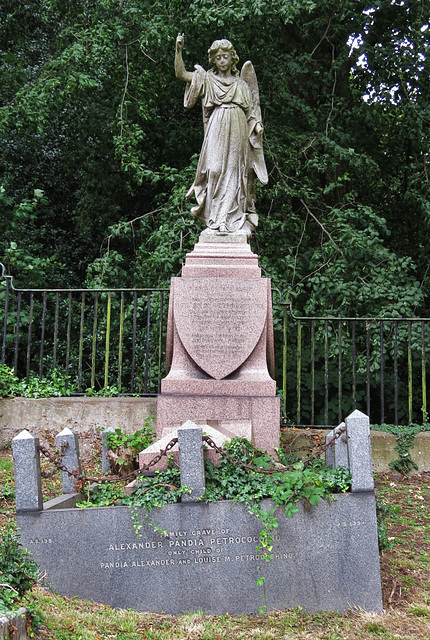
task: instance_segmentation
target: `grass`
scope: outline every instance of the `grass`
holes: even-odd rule
[[[362,612],[352,612],[348,614],[326,613],[309,614],[299,609],[280,612],[276,611],[263,616],[213,616],[196,613],[176,616],[111,609],[107,606],[58,596],[35,589],[31,596],[31,605],[47,619],[37,634],[39,638],[50,638],[58,640],[96,640],[107,638],[126,640],[240,640],[304,639],[309,640],[356,640],[366,638],[379,638],[383,640],[423,640],[430,637],[430,628],[427,608],[422,606],[410,607],[408,611],[392,609],[381,614],[373,614]]]
[[[107,605],[61,596],[42,586],[35,587],[26,598],[25,603],[43,622],[33,638],[53,640],[254,640],[347,640],[430,640],[430,472],[404,478],[387,473],[376,476],[377,496],[389,508],[386,523],[388,536],[393,543],[393,548],[383,552],[381,559],[381,573],[383,592],[384,612],[379,615],[356,610],[346,614],[331,612],[307,613],[300,608],[258,616],[205,615],[201,612],[177,616],[113,609]],[[11,451],[2,451],[0,455],[0,486],[13,485]],[[14,519],[14,499],[0,497],[0,527]],[[59,493],[59,473],[44,481],[44,492],[47,499]]]

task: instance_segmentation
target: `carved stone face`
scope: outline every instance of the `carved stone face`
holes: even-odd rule
[[[230,52],[220,49],[217,53],[214,58],[215,65],[217,69],[220,73],[226,73],[231,69],[232,65],[232,55]]]

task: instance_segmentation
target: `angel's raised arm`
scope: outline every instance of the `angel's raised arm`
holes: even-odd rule
[[[182,54],[182,50],[184,43],[184,34],[179,33],[176,40],[175,57],[175,74],[178,79],[182,80],[187,83],[190,83],[192,79],[192,72],[186,71],[183,61]]]

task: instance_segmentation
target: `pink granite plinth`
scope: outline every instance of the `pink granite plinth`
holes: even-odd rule
[[[165,436],[189,419],[199,424],[208,424],[233,436],[246,436],[258,447],[272,452],[279,447],[280,427],[280,398],[272,396],[263,397],[241,396],[223,396],[179,395],[162,394],[158,397],[157,416],[157,437]]]
[[[280,420],[280,402],[276,395],[276,384],[274,378],[274,356],[271,287],[270,280],[261,276],[258,259],[243,236],[212,236],[200,239],[191,253],[187,254],[181,278],[172,278],[170,293],[167,335],[167,376],[162,380],[157,409],[157,437],[162,437],[189,419],[198,424],[209,424],[229,434],[248,437],[256,446],[272,451],[279,446]]]
[[[182,269],[182,278],[197,277],[227,277],[253,279],[257,279],[261,278],[261,270],[258,265],[258,256],[252,253],[250,246],[247,242],[205,242],[200,241],[195,246],[192,252],[187,254],[185,263]]]

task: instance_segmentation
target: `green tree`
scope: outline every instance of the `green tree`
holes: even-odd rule
[[[30,285],[28,270],[10,257],[11,241],[31,261],[37,259],[66,265],[59,274],[46,265],[37,272],[52,284],[91,284],[141,286],[167,284],[196,240],[200,228],[189,217],[185,194],[192,178],[202,138],[201,116],[196,109],[186,113],[182,106],[183,85],[173,75],[174,42],[178,31],[186,32],[184,56],[188,69],[195,63],[206,64],[207,47],[216,38],[225,36],[234,42],[242,62],[252,59],[259,81],[265,132],[265,148],[271,183],[257,194],[260,224],[253,242],[264,270],[299,313],[341,313],[351,315],[428,313],[427,282],[430,190],[428,176],[429,107],[428,16],[421,0],[397,0],[373,3],[356,0],[225,0],[113,1],[32,0],[19,8],[9,1],[0,23],[3,87],[0,115],[0,170],[8,211],[32,201],[34,189],[44,193],[35,218],[24,218],[20,227],[5,229],[0,254],[8,259],[12,271]]]

